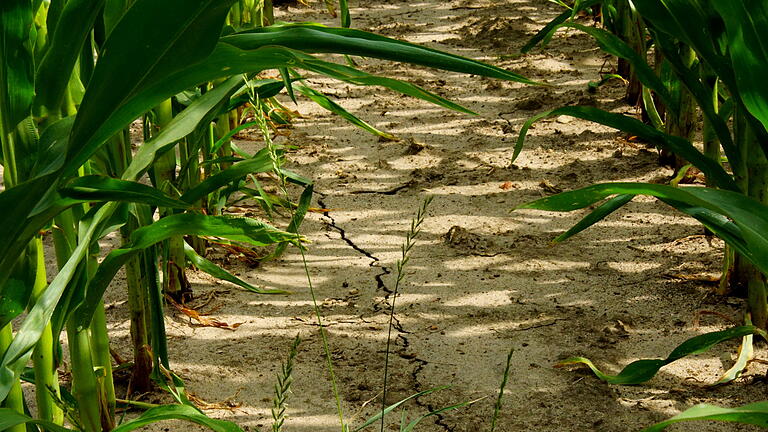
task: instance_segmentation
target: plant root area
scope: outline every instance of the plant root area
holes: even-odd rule
[[[451,386],[404,404],[409,419],[461,402],[477,401],[471,405],[425,418],[415,430],[467,432],[489,430],[508,353],[513,350],[497,431],[637,431],[703,401],[731,407],[766,399],[765,367],[754,361],[735,383],[711,387],[737,357],[738,341],[723,343],[709,352],[666,365],[654,379],[640,386],[613,386],[600,381],[586,369],[553,367],[570,356],[585,356],[609,374],[640,358],[664,358],[681,342],[700,333],[724,329],[742,321],[743,299],[715,295],[724,243],[706,235],[701,226],[654,199],[640,197],[596,226],[563,243],[550,243],[588,212],[554,213],[513,209],[532,200],[599,182],[632,181],[668,182],[673,172],[659,165],[657,150],[614,130],[570,117],[547,118],[535,124],[517,161],[511,158],[522,123],[537,113],[567,105],[588,105],[637,116],[639,110],[622,102],[625,84],[613,80],[591,93],[587,84],[616,69],[616,59],[602,53],[590,37],[572,29],[561,29],[546,47],[521,56],[520,47],[563,9],[548,0],[359,0],[351,3],[353,27],[486,61],[550,85],[532,86],[368,59],[353,59],[366,72],[410,81],[479,113],[475,116],[450,111],[376,87],[359,87],[308,74],[306,83],[376,127],[399,137],[397,141],[381,140],[304,99],[282,101],[302,114],[276,143],[290,146],[288,169],[316,181],[313,207],[300,231],[311,241],[305,257],[326,330],[344,418],[354,428],[380,410],[390,306],[395,299],[396,264],[413,216],[425,197],[434,196],[400,288],[393,323],[387,405],[434,387]],[[301,254],[293,247],[277,260],[260,264],[214,245],[209,257],[246,280],[264,287],[289,290],[289,295],[257,295],[190,269],[195,299],[187,305],[231,328],[204,326],[169,306],[166,318],[172,367],[210,416],[234,421],[247,431],[272,431],[271,407],[277,375],[297,333],[302,339],[293,372],[284,430],[291,432],[339,431],[338,413]],[[114,349],[130,359],[128,307],[118,279],[107,299]],[[280,7],[277,19],[338,24],[317,1],[309,7],[295,3]],[[679,425],[669,430],[727,431],[756,429],[743,425],[705,423]],[[255,132],[238,136],[237,145],[253,151],[263,146]],[[197,426],[169,422],[146,430],[198,430]],[[257,204],[233,207],[234,214],[263,215]],[[400,430],[400,409],[387,417],[385,430]],[[144,401],[166,400],[160,395],[149,394]],[[760,346],[756,358],[766,357]],[[591,16],[580,21],[592,26]]]

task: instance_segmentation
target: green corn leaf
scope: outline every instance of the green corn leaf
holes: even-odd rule
[[[763,272],[768,274],[768,207],[739,193],[702,187],[675,187],[664,185],[637,183],[609,183],[593,185],[579,190],[562,193],[525,204],[518,208],[528,208],[553,211],[571,211],[586,207],[615,194],[651,195],[697,219],[748,259]]]
[[[241,77],[233,77],[218,85],[193,102],[179,114],[154,137],[142,145],[133,157],[132,161],[123,175],[123,179],[130,180],[136,180],[148,169],[156,157],[174,146],[177,142],[195,131],[199,125],[209,123],[218,113],[218,108],[228,100],[232,94],[242,85],[243,81]]]
[[[341,26],[344,28],[349,28],[351,24],[351,19],[349,9],[348,0],[339,0],[339,6],[341,17],[340,16],[341,22]]]
[[[362,120],[339,105],[331,100],[324,94],[308,87],[304,86],[297,86],[296,89],[303,94],[322,107],[335,114],[340,116],[354,125],[372,134],[388,140],[394,140],[398,139],[394,135],[378,130],[373,126]]]
[[[75,277],[79,264],[88,252],[95,234],[103,232],[103,224],[107,222],[112,213],[118,205],[110,202],[100,207],[94,215],[93,219],[79,238],[79,243],[68,260],[31,309],[19,328],[16,335],[4,354],[0,363],[0,400],[4,400],[12,386],[27,364],[32,354],[32,350],[39,339],[45,327],[50,321],[54,311],[66,288]],[[98,303],[101,297],[94,302]]]
[[[185,235],[219,237],[233,241],[246,243],[256,246],[265,246],[282,242],[296,242],[302,240],[294,234],[279,230],[271,226],[252,219],[205,215],[186,213],[172,215],[162,218],[158,221],[134,231],[131,236],[131,242],[123,248],[116,249],[109,253],[88,283],[85,296],[86,300],[75,313],[76,322],[80,328],[86,328],[107,287],[119,269],[132,257],[144,249],[171,237]]]
[[[307,56],[301,67],[339,80],[359,85],[375,85],[385,87],[404,94],[421,99],[442,107],[472,115],[476,115],[476,113],[449,100],[415,85],[395,79],[388,78],[372,75],[351,67],[323,61]]]
[[[575,23],[568,22],[561,25],[563,27],[568,27],[575,28],[593,37],[598,43],[601,48],[608,53],[627,60],[634,68],[638,78],[644,86],[656,92],[668,108],[673,107],[672,98],[667,89],[651,67],[649,66],[645,57],[637,53],[628,45],[618,37],[605,30],[594,27],[590,27]]]
[[[259,294],[289,294],[289,292],[284,290],[270,289],[263,289],[250,284],[237,277],[210,261],[201,256],[190,246],[185,241],[184,245],[185,255],[195,267],[219,279],[232,283],[252,292]]]
[[[25,309],[31,295],[31,290],[27,289],[27,285],[23,281],[16,279],[9,279],[6,284],[0,292],[0,328],[10,323],[15,318],[21,314]]]
[[[632,3],[653,32],[660,31],[665,33],[693,48],[698,54],[700,59],[708,64],[715,72],[718,77],[730,88],[734,88],[735,81],[730,62],[725,52],[725,45],[719,44],[723,28],[710,6],[711,1],[671,0],[637,0]]]
[[[63,427],[47,421],[34,419],[26,415],[19,413],[12,409],[6,408],[0,408],[0,430],[9,430],[15,426],[25,424],[32,424],[39,425],[45,428],[45,430],[53,432],[75,432],[74,430]]]
[[[761,331],[753,326],[741,326],[722,331],[707,333],[689,339],[681,344],[665,359],[648,359],[638,360],[629,364],[617,375],[609,375],[602,372],[588,359],[581,357],[575,357],[569,358],[557,364],[557,367],[576,364],[583,364],[589,367],[598,378],[610,384],[627,385],[639,384],[650,380],[662,367],[682,358],[691,355],[703,353],[715,345],[728,340],[756,333]]]
[[[210,152],[212,154],[216,154],[223,144],[230,139],[235,135],[241,131],[258,125],[258,122],[253,121],[251,122],[247,122],[236,127],[237,128],[232,129],[223,136],[211,147]]]
[[[679,422],[701,420],[707,420],[740,423],[760,426],[764,428],[768,428],[768,402],[759,402],[735,408],[723,408],[707,404],[700,404],[688,409],[680,414],[643,430],[642,432],[656,432],[664,430],[669,425]]]
[[[572,10],[566,10],[548,23],[531,38],[521,49],[521,53],[526,54],[530,52],[538,44],[546,39],[550,39],[557,29],[563,23],[572,17]]]
[[[294,103],[294,104],[298,104],[292,83],[293,82],[288,68],[278,68],[285,87],[289,96]]]
[[[591,121],[605,125],[639,137],[660,147],[669,150],[685,159],[698,168],[719,187],[736,191],[740,189],[731,177],[718,162],[708,158],[697,149],[688,141],[682,138],[666,134],[635,119],[620,114],[612,113],[591,107],[581,106],[568,106],[538,114],[525,122],[520,132],[512,158],[513,162],[522,150],[527,133],[533,123],[543,118],[561,115],[566,115]]]
[[[236,180],[257,172],[270,172],[273,168],[272,162],[268,149],[262,149],[249,159],[238,162],[217,174],[208,178],[183,194],[180,199],[189,203],[193,203],[212,192]]]
[[[73,172],[89,158],[102,143],[133,120],[163,100],[191,85],[169,94],[161,94],[154,98],[142,98],[142,102],[129,107],[125,106],[128,101],[141,95],[145,87],[206,58],[215,47],[226,15],[234,0],[167,0],[159,2],[154,0],[136,0],[115,27],[106,41],[84,97],[71,136],[66,172]]]
[[[765,29],[768,25],[768,5],[763,1],[745,0],[729,4],[718,1],[712,1],[713,5],[724,21],[729,51],[740,96],[750,113],[760,120],[765,128],[768,129],[768,80],[765,79],[764,72],[768,64],[768,48],[765,43]]]
[[[572,9],[566,10],[548,23],[527,42],[521,49],[521,53],[525,54],[529,52],[542,41],[542,45],[546,45],[561,24],[565,22],[569,19],[575,17],[578,12],[582,11],[601,3],[603,0],[591,0],[583,1],[577,0]]]
[[[552,242],[555,243],[560,243],[597,223],[629,202],[635,197],[629,193],[615,196],[599,206],[566,232],[556,237]]]
[[[53,33],[46,53],[37,69],[35,90],[37,95],[36,105],[46,108],[55,112],[59,110],[82,48],[86,40],[90,36],[95,22],[105,2],[104,0],[68,0],[64,6]]]
[[[206,427],[217,432],[243,432],[235,423],[225,421],[212,419],[191,406],[185,405],[166,405],[149,409],[139,417],[133,420],[124,423],[112,430],[115,432],[127,432],[138,429],[150,424],[165,420],[183,420],[195,423]]]
[[[300,226],[304,219],[311,203],[313,195],[313,184],[309,183],[305,188],[301,195],[296,209],[294,210],[292,218],[287,229],[287,231],[298,235]],[[285,242],[277,246],[274,252],[265,259],[273,259],[280,256],[284,252],[289,242]]]
[[[124,201],[147,204],[155,206],[182,209],[188,209],[192,207],[189,203],[172,198],[158,189],[140,183],[112,178],[98,175],[77,177],[69,182],[59,191],[62,196],[80,201]]]
[[[229,43],[248,51],[269,45],[278,45],[311,53],[335,53],[377,58],[421,65],[444,70],[479,75],[531,84],[537,83],[515,73],[477,61],[362,31],[344,28],[333,28],[311,23],[287,24],[258,28],[222,38],[222,42]]]
[[[726,154],[732,162],[739,163],[741,155],[738,151],[728,128],[725,118],[718,113],[711,96],[711,90],[706,88],[699,79],[699,74],[695,64],[693,69],[684,63],[678,52],[678,46],[674,39],[663,33],[655,32],[656,47],[664,54],[666,61],[673,69],[676,77],[683,83],[695,99],[697,104],[717,135]]]
[[[0,39],[0,48],[0,131],[10,132],[25,118],[29,116],[34,95],[33,59],[29,47],[28,41],[33,19],[32,1],[28,0],[4,0],[0,5]]]

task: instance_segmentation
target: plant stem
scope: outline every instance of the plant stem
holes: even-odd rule
[[[152,358],[147,349],[149,345],[149,334],[148,317],[149,305],[147,299],[147,278],[142,278],[140,257],[133,257],[127,262],[125,267],[131,327],[130,331],[133,349],[134,363],[131,378],[129,391],[133,392],[144,393],[150,390],[151,384]],[[129,243],[128,236],[139,226],[136,219],[132,213],[123,231],[123,244]],[[141,258],[145,254],[139,253]]]
[[[90,326],[92,343],[92,355],[95,368],[100,369],[104,373],[100,375],[100,402],[105,405],[101,410],[102,427],[106,430],[110,430],[114,428],[114,419],[116,400],[109,344],[109,338],[107,333],[106,318],[103,299],[102,299],[96,309]]]
[[[397,261],[396,281],[394,289],[391,295],[392,299],[392,304],[390,310],[387,339],[385,354],[381,416],[381,432],[384,432],[385,420],[386,400],[388,385],[388,381],[389,359],[391,343],[391,337],[395,311],[395,307],[400,285],[405,276],[404,270],[410,258],[410,252],[415,243],[415,239],[420,232],[420,228],[425,218],[427,208],[432,201],[432,197],[427,197],[418,211],[414,219],[411,220],[411,226],[401,250],[401,259]]]
[[[32,359],[35,373],[36,399],[39,418],[62,426],[64,417],[63,411],[56,402],[61,399],[57,367],[54,357],[55,346],[52,331],[52,325],[48,323],[35,347]],[[36,302],[47,286],[47,274],[45,264],[44,248],[41,236],[36,236],[31,247],[36,270],[35,282],[32,293],[32,303]]]
[[[72,383],[74,396],[78,403],[78,410],[81,424],[85,432],[101,432],[100,405],[98,401],[99,387],[94,373],[89,332],[87,328],[79,332],[73,320],[69,320],[66,325],[71,362]]]
[[[301,244],[301,237],[299,231],[299,227],[297,224],[295,231],[299,251],[301,255],[304,270],[313,305],[314,312],[319,326],[322,343],[332,387],[332,392],[334,396],[341,429],[341,432],[347,432],[348,428],[345,422],[341,400],[333,365],[332,357],[326,331],[322,320],[322,316],[313,284],[303,246]],[[272,161],[273,170],[278,177],[280,189],[287,201],[290,197],[287,188],[287,181],[281,166],[281,161],[270,135],[264,112],[259,108],[260,104],[251,87],[251,103],[254,107],[255,117],[258,122]],[[295,214],[295,207],[289,206],[291,217],[293,221]]]
[[[19,413],[24,414],[24,405],[23,394],[21,388],[20,382],[17,378],[4,402],[4,407],[9,408]],[[8,324],[0,330],[0,351],[4,352],[13,340],[12,324]],[[22,424],[5,430],[5,432],[26,432],[26,427]]]

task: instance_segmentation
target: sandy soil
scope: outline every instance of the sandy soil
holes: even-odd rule
[[[559,32],[546,50],[519,57],[519,48],[544,24],[562,10],[547,0],[422,0],[417,2],[360,0],[352,3],[354,27],[480,59],[554,85],[546,89],[364,59],[359,64],[369,72],[405,79],[458,102],[480,114],[475,117],[451,112],[377,88],[360,88],[313,76],[310,83],[367,121],[403,139],[385,143],[304,100],[297,108],[304,116],[282,142],[299,147],[290,155],[291,169],[316,180],[316,207],[330,209],[326,214],[311,214],[301,230],[313,242],[306,258],[326,323],[346,421],[358,426],[380,405],[388,313],[394,282],[393,269],[413,215],[426,195],[435,196],[398,297],[388,403],[436,386],[453,386],[407,404],[413,416],[459,402],[481,399],[470,407],[427,418],[418,426],[421,431],[487,431],[509,349],[514,350],[498,431],[635,431],[702,401],[732,406],[765,399],[764,367],[754,365],[734,385],[708,388],[731,363],[738,345],[726,343],[709,353],[674,363],[644,386],[609,386],[585,372],[552,368],[557,361],[572,355],[585,355],[612,373],[635,359],[663,357],[686,338],[730,325],[722,317],[697,314],[710,310],[739,320],[741,300],[716,298],[707,279],[718,274],[722,242],[704,237],[701,227],[652,199],[639,199],[598,226],[564,244],[550,248],[548,241],[578,220],[579,215],[512,210],[516,205],[554,193],[605,181],[665,181],[672,171],[658,167],[656,153],[609,129],[567,117],[537,123],[520,158],[511,166],[512,148],[521,124],[534,113],[568,104],[586,104],[621,112],[636,113],[617,101],[624,91],[620,82],[588,94],[587,83],[615,64],[588,37],[571,30]],[[168,322],[173,366],[197,398],[233,407],[208,411],[211,416],[233,420],[249,431],[271,431],[270,408],[275,376],[296,334],[302,335],[285,430],[299,432],[339,430],[329,378],[300,255],[292,249],[282,259],[253,268],[232,259],[227,265],[246,279],[266,287],[291,289],[292,296],[258,296],[200,274],[193,274],[198,305],[221,321],[241,324],[235,331],[200,327],[169,311]],[[109,311],[117,349],[128,357],[127,307],[116,290],[107,301],[119,303]],[[315,3],[314,9],[291,7],[280,11],[284,20],[334,22]],[[698,424],[696,430],[753,430],[733,425]],[[394,430],[400,415],[392,415],[389,430]]]

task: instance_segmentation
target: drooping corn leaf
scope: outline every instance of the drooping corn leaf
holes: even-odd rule
[[[195,267],[219,279],[232,283],[252,292],[259,294],[288,294],[289,292],[284,290],[270,289],[265,289],[257,287],[239,278],[212,262],[201,256],[190,246],[185,241],[184,246],[185,255]]]
[[[718,385],[731,382],[738,378],[747,367],[749,363],[754,357],[753,340],[755,335],[747,335],[742,338],[742,341],[738,351],[737,359],[733,366],[722,375],[713,385]]]
[[[579,11],[584,10],[597,4],[601,3],[602,0],[591,0],[587,1],[577,1],[572,9],[565,11],[549,22],[530,39],[521,49],[521,53],[526,54],[541,42],[545,45],[555,32],[559,26],[570,18],[573,18]]]
[[[385,87],[409,96],[421,99],[445,108],[473,115],[477,114],[466,108],[436,94],[428,91],[420,87],[403,81],[369,74],[348,66],[327,62],[310,57],[307,57],[300,67],[312,71],[343,81],[359,85],[363,85],[367,86],[372,85]]]
[[[348,111],[338,104],[331,100],[324,94],[308,87],[301,85],[296,87],[300,92],[322,107],[335,114],[340,116],[354,125],[372,134],[383,138],[387,140],[396,140],[397,138],[393,135],[379,130]]]
[[[562,24],[561,26],[575,28],[593,37],[605,52],[626,60],[633,66],[638,78],[644,86],[654,91],[668,107],[672,106],[672,98],[664,84],[648,64],[646,59],[635,51],[626,43],[617,36],[605,30],[594,27],[590,27],[575,23],[569,22]]]
[[[0,430],[9,430],[15,426],[25,424],[32,424],[39,425],[52,432],[75,432],[75,430],[66,428],[47,421],[34,419],[9,408],[0,408]]]
[[[522,150],[527,133],[533,123],[543,118],[560,115],[566,115],[595,122],[635,135],[660,147],[669,150],[685,159],[701,170],[716,186],[726,189],[737,191],[739,188],[731,177],[722,167],[719,163],[705,156],[688,141],[682,138],[663,133],[635,119],[620,114],[612,113],[592,107],[582,106],[568,106],[541,113],[527,120],[521,129],[512,158],[513,162]]]
[[[243,432],[235,423],[210,418],[198,410],[189,405],[166,405],[149,409],[136,419],[128,421],[112,430],[115,432],[127,432],[138,429],[147,425],[161,421],[168,420],[183,420],[195,423],[206,427],[216,432]]]
[[[121,180],[99,175],[89,175],[91,176],[76,177],[61,188],[59,192],[63,197],[72,199],[78,202],[97,201],[124,201],[149,204],[155,206],[182,209],[188,209],[192,207],[189,203],[172,198],[158,189],[136,182]]]
[[[667,420],[663,421],[643,430],[642,432],[656,432],[664,430],[669,425],[679,422],[701,420],[707,420],[740,423],[760,426],[764,428],[768,428],[768,402],[763,401],[734,408],[723,408],[707,404],[700,404],[692,407],[681,413]]]
[[[184,213],[167,216],[149,225],[138,229],[131,234],[131,242],[123,247],[110,252],[98,268],[95,274],[88,282],[85,295],[86,300],[75,312],[74,318],[79,328],[86,328],[107,287],[119,269],[132,257],[144,249],[171,237],[185,235],[219,237],[233,241],[246,243],[256,246],[265,246],[282,242],[296,242],[302,240],[294,234],[282,231],[264,223],[252,219]]]
[[[612,198],[603,203],[567,231],[553,239],[552,243],[560,243],[597,223],[632,200],[635,195],[627,194],[622,194]]]
[[[232,44],[246,50],[251,50],[270,45],[277,45],[312,53],[335,53],[377,58],[426,66],[434,68],[532,84],[537,83],[518,74],[480,62],[432,49],[354,29],[325,27],[319,24],[302,23],[300,24],[284,24],[258,28],[221,38],[222,42]]]
[[[768,207],[737,192],[700,187],[674,187],[665,185],[636,183],[609,183],[594,185],[574,191],[566,192],[525,204],[519,207],[553,211],[571,211],[586,207],[615,194],[647,195],[654,196],[700,221],[764,272],[768,274]]]
[[[691,355],[703,353],[721,342],[759,332],[760,330],[753,326],[741,326],[721,331],[708,333],[691,338],[687,340],[674,349],[666,359],[646,359],[634,361],[622,369],[618,375],[609,375],[602,372],[588,359],[583,357],[572,357],[557,363],[558,367],[577,364],[583,364],[589,367],[598,378],[610,384],[627,385],[639,384],[650,380],[662,367],[682,358]]]

